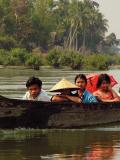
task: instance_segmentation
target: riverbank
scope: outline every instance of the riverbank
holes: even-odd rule
[[[120,65],[111,65],[110,67],[109,65],[109,70],[120,69]]]
[[[34,52],[28,53],[25,49],[15,48],[11,50],[13,51],[0,50],[0,65],[7,66],[25,66],[25,67],[34,69],[39,70],[40,67],[45,66],[50,66],[54,68],[65,68],[65,66],[66,66],[74,70],[108,70],[110,66],[119,65],[120,63],[120,55],[115,54],[113,55],[102,53],[103,54],[94,53],[88,54],[88,55],[77,52],[71,50],[65,49],[67,50],[54,49],[50,50],[45,57],[42,53],[38,55],[33,53]]]
[[[17,66],[19,65],[0,65],[0,69],[6,69],[4,68],[9,69],[25,69],[32,70],[30,69],[35,70],[29,66],[21,65]],[[68,66],[63,66],[57,67],[59,68],[49,65],[40,65],[42,66],[38,66],[40,67],[39,70],[44,69],[50,69],[61,70],[59,69],[64,70],[72,70],[70,71],[74,70],[70,67]],[[107,70],[120,69],[120,65],[110,65]],[[78,70],[84,71],[84,68],[80,69],[75,69]],[[93,71],[94,73],[95,70],[96,69],[92,70],[90,71]],[[89,72],[89,69],[87,69],[88,70]]]

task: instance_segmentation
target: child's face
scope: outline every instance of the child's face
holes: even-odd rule
[[[77,86],[81,89],[85,89],[87,84],[86,83],[84,79],[78,78],[77,79],[75,83],[76,85]]]
[[[108,91],[110,87],[110,83],[109,83],[105,81],[104,80],[101,84],[100,88],[105,91]]]
[[[29,92],[31,97],[35,99],[39,94],[41,92],[41,88],[36,84],[33,85],[29,87],[28,86],[28,90]]]

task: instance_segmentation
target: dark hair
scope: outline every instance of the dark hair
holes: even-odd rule
[[[75,81],[76,84],[76,80],[79,78],[85,81],[86,85],[87,83],[87,79],[85,75],[83,74],[78,74],[77,76],[76,74]]]
[[[26,83],[26,87],[28,88],[33,85],[38,85],[41,89],[42,83],[42,81],[38,78],[34,77],[30,77]]]
[[[109,75],[105,74],[100,74],[98,78],[97,87],[98,89],[100,87],[103,81],[105,81],[110,84],[111,82]]]

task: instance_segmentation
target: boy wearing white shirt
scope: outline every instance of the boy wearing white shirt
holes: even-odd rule
[[[41,101],[50,101],[50,99],[46,92],[42,90],[42,82],[39,78],[33,77],[31,77],[31,79],[30,77],[26,83],[26,86],[28,91],[26,93],[23,98],[24,100],[28,100]]]

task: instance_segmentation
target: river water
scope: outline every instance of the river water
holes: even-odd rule
[[[81,129],[77,130],[42,130],[26,129],[20,128],[22,129],[8,130],[0,130],[0,160],[41,160],[39,159],[48,160],[120,160],[120,125],[116,125],[112,126]],[[27,79],[31,76],[38,76],[43,82],[43,89],[47,91],[50,96],[52,95],[48,91],[53,85],[64,77],[74,83],[74,78],[76,74],[83,73],[88,74],[92,72],[86,72],[66,70],[42,69],[40,71],[36,71],[25,69],[10,69],[4,68],[0,70],[0,95],[2,95],[11,98],[22,98],[26,90],[25,85]],[[117,92],[120,82],[120,70],[111,70],[106,72],[113,75],[118,82],[118,84],[114,88]]]

